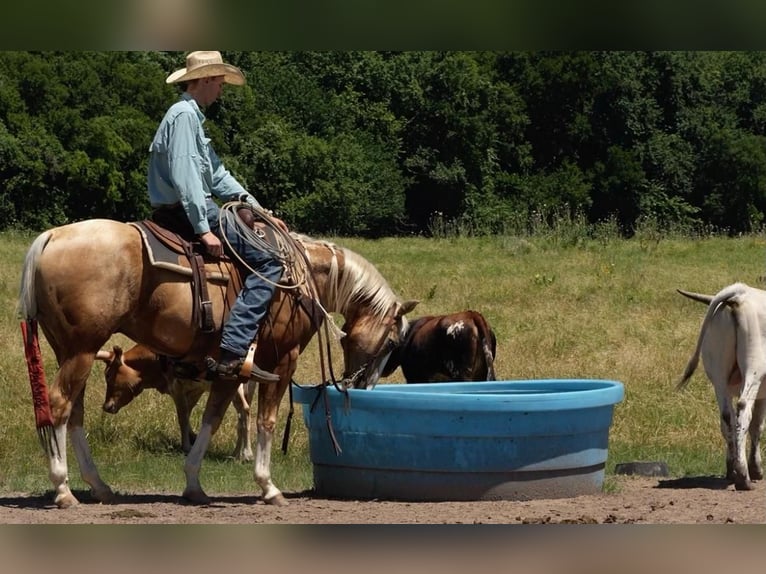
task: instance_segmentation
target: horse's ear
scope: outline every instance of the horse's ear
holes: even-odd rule
[[[410,300],[400,303],[396,316],[400,317],[412,311],[416,307],[419,302],[418,300]]]
[[[114,355],[114,359],[118,364],[122,364],[123,349],[119,346],[118,345],[114,345],[113,350]]]
[[[106,363],[107,365],[110,364],[114,357],[114,355],[112,352],[100,350],[95,354],[95,359],[100,360]]]

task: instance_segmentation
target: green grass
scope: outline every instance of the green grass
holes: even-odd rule
[[[676,287],[711,294],[736,280],[762,287],[766,242],[761,235],[732,238],[705,236],[693,238],[668,237],[648,230],[629,240],[618,239],[608,226],[594,232],[574,226],[539,230],[533,236],[406,238],[372,240],[333,238],[374,262],[401,298],[421,300],[413,316],[451,312],[467,308],[480,310],[498,334],[497,372],[501,379],[552,378],[609,378],[625,383],[625,399],[616,406],[610,436],[608,474],[618,462],[634,460],[664,460],[674,476],[722,474],[725,464],[713,391],[700,366],[685,393],[675,392],[674,385],[692,352],[705,307],[676,294]],[[148,390],[116,416],[100,411],[104,388],[101,364],[95,365],[86,393],[86,425],[95,459],[104,479],[119,492],[182,492],[184,481],[175,413],[170,398]],[[4,429],[0,439],[0,491],[41,493],[50,490],[46,464],[35,434],[29,388],[15,308],[21,263],[32,234],[0,233],[0,380],[3,390],[0,406]],[[212,442],[200,476],[207,493],[258,493],[252,478],[252,465],[235,462],[228,456],[235,443],[235,415],[232,409]],[[310,489],[312,481],[306,433],[297,404],[287,456],[279,451],[287,406],[284,402],[272,457],[273,481],[286,493]],[[319,364],[315,343],[304,352],[295,377],[299,383],[317,383]],[[70,446],[68,455],[72,489],[85,490]],[[51,351],[45,344],[42,350],[50,382],[56,369]],[[340,365],[340,350],[336,344],[335,366]],[[398,370],[387,381],[401,381]]]

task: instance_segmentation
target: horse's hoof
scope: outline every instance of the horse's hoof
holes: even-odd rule
[[[79,504],[79,502],[75,496],[71,493],[67,493],[56,496],[54,501],[56,505],[59,509],[64,509],[73,507]]]
[[[279,507],[284,507],[289,505],[288,501],[285,498],[281,493],[275,495],[270,498],[263,500],[266,504]]]
[[[185,490],[182,495],[182,497],[192,504],[201,505],[210,505],[211,500],[203,491],[199,490]]]
[[[92,496],[102,504],[113,504],[117,503],[117,497],[113,491],[109,487],[104,490],[97,491],[93,490],[91,492]]]
[[[754,489],[754,484],[748,479],[743,480],[735,482],[735,489],[739,491],[749,491]]]

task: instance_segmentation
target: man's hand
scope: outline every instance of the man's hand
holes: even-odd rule
[[[208,254],[215,257],[221,257],[223,254],[223,248],[222,244],[216,235],[209,231],[199,236],[201,242],[205,247]]]
[[[279,228],[285,233],[289,233],[289,230],[285,222],[279,218],[272,216],[272,219]]]

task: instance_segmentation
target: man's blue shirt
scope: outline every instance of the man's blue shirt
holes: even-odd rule
[[[149,149],[150,153],[148,172],[148,189],[150,201],[153,207],[181,203],[196,234],[202,234],[210,231],[206,215],[206,199],[214,196],[225,202],[234,201],[246,194],[249,203],[258,206],[257,202],[221,163],[203,129],[204,116],[196,102],[188,93],[184,93],[179,101],[169,108],[159,126]]]

